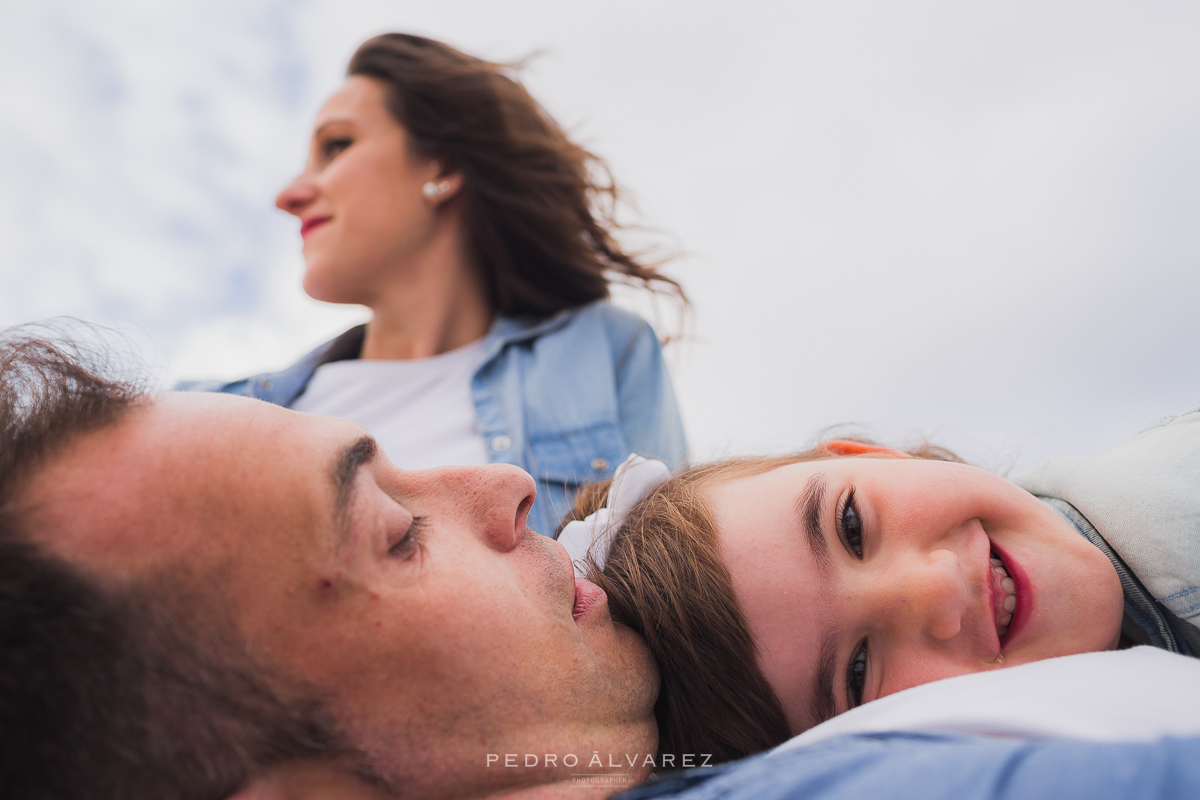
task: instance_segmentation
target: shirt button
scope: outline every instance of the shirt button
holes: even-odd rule
[[[509,449],[513,443],[509,436],[501,434],[493,437],[490,443],[492,450],[496,452],[503,452]]]
[[[602,472],[607,468],[608,464],[607,460],[601,457],[597,457],[592,460],[590,465],[593,471],[598,472]]]

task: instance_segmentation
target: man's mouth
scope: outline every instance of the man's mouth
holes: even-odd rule
[[[993,587],[993,608],[998,636],[1002,645],[1011,625],[1017,606],[1017,594],[1016,585],[1009,571],[1007,566],[997,552],[993,549],[990,554],[990,568]]]
[[[587,615],[591,610],[604,604],[607,599],[606,593],[597,585],[585,579],[575,577],[575,601],[573,611],[573,618],[577,622]]]

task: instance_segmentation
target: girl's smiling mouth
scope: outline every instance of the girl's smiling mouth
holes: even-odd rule
[[[993,608],[1002,650],[1010,645],[1031,616],[1032,602],[1031,586],[1027,575],[1020,565],[1013,560],[1012,556],[993,541],[990,566],[993,585]]]
[[[994,617],[998,636],[1003,646],[1005,637],[1009,631],[1018,602],[1015,582],[1010,575],[1003,560],[993,548],[990,554],[990,575],[993,587],[992,596]]]

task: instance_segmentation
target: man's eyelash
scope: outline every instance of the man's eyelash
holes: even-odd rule
[[[845,677],[849,706],[855,708],[862,704],[866,678],[868,646],[867,641],[863,640],[855,651],[847,665]]]
[[[409,527],[404,536],[389,548],[389,555],[395,557],[409,558],[417,552],[423,544],[424,535],[426,531],[426,525],[424,517],[413,517]]]
[[[837,515],[836,524],[838,535],[844,544],[860,561],[863,557],[863,538],[862,521],[855,502],[855,491],[852,487],[848,492]]]

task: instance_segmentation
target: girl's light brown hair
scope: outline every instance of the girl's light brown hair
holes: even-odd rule
[[[745,757],[780,744],[792,736],[781,703],[757,665],[757,647],[736,596],[733,581],[721,558],[717,528],[702,496],[713,486],[790,464],[840,457],[827,441],[811,450],[779,457],[730,459],[686,470],[655,489],[631,510],[609,548],[602,571],[591,567],[588,577],[606,591],[614,620],[629,625],[645,639],[661,673],[661,689],[655,708],[661,755],[674,754],[677,764],[683,754],[711,754],[713,763]],[[605,504],[608,482],[584,487],[566,521],[581,519]],[[911,457],[960,462],[952,452],[925,444],[907,452]]]
[[[470,56],[442,43],[410,34],[388,33],[363,43],[350,61],[347,74],[373,77],[387,84],[386,107],[407,131],[418,153],[438,159],[463,173],[467,225],[474,252],[481,264],[494,308],[502,314],[544,316],[609,296],[609,278],[668,292],[687,303],[679,284],[619,246],[613,235],[620,227],[613,215],[620,194],[603,160],[573,142],[515,78],[511,67]]]

